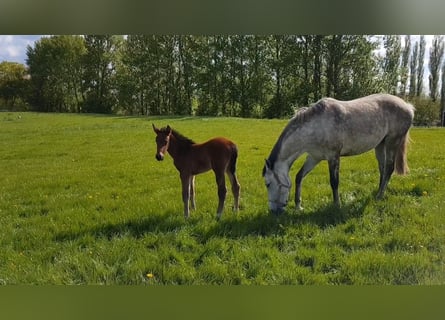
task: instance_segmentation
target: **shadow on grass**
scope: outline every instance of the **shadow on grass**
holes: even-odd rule
[[[280,235],[285,233],[287,227],[294,225],[307,224],[315,226],[321,229],[342,224],[353,217],[361,217],[370,200],[370,198],[343,205],[341,208],[331,205],[312,211],[304,212],[287,212],[277,217],[267,213],[267,211],[256,214],[243,215],[242,211],[236,214],[226,212],[220,221],[207,217],[196,215],[185,221],[182,215],[176,212],[156,213],[148,213],[145,217],[121,223],[114,223],[104,224],[82,230],[70,232],[62,232],[55,235],[55,241],[68,241],[87,236],[111,239],[128,235],[135,238],[140,238],[149,233],[176,233],[184,229],[202,242],[206,242],[209,238],[222,237],[235,239],[253,236],[261,236]]]
[[[232,238],[240,238],[248,236],[263,236],[284,234],[287,227],[294,225],[309,224],[321,229],[342,224],[353,218],[362,216],[365,209],[368,206],[370,199],[363,199],[363,200],[347,204],[339,208],[333,204],[311,211],[287,211],[279,216],[275,216],[265,212],[254,216],[250,215],[243,216],[242,212],[238,217],[226,219],[223,218],[219,223],[215,223],[207,232],[207,237],[218,236]]]
[[[154,213],[148,214],[144,217],[120,223],[106,223],[80,230],[61,232],[55,235],[54,239],[57,241],[69,241],[89,235],[98,238],[106,238],[110,239],[126,235],[129,235],[136,238],[140,238],[145,234],[150,232],[157,233],[165,233],[174,232],[182,228],[186,225],[183,216],[172,212],[162,214]]]

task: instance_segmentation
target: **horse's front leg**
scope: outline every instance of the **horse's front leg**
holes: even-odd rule
[[[339,176],[340,156],[338,155],[333,158],[328,160],[329,169],[330,177],[330,182],[333,194],[333,202],[334,200],[335,205],[340,206],[340,202],[338,190],[339,182]]]
[[[187,174],[182,174],[181,172],[180,179],[181,177],[182,189],[182,196],[184,207],[184,217],[187,219],[189,216],[189,208],[190,190],[190,186],[191,176]]]
[[[296,207],[298,210],[302,210],[301,203],[301,199],[302,181],[307,174],[321,161],[315,159],[309,155],[308,155],[306,159],[304,164],[297,174],[295,180],[296,187],[295,194],[295,203]]]

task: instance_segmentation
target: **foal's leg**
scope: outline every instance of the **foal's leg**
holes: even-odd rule
[[[190,181],[190,199],[191,209],[194,210],[196,209],[195,194],[195,176],[191,176]]]
[[[219,220],[222,214],[224,208],[224,204],[227,191],[225,183],[225,177],[224,170],[222,170],[218,171],[214,170],[216,178],[217,188],[218,186],[218,192],[219,202],[217,212],[217,219]]]
[[[296,208],[300,210],[302,210],[301,203],[301,197],[302,179],[321,161],[315,159],[309,155],[308,155],[306,159],[304,164],[297,174],[295,180],[296,187],[295,196],[295,200]]]
[[[229,171],[228,170],[227,174],[229,178],[231,184],[233,196],[234,196],[234,204],[233,211],[238,211],[239,207],[240,186],[235,173],[232,173]]]
[[[328,161],[330,177],[330,182],[333,194],[333,202],[334,200],[335,205],[340,206],[340,202],[338,190],[339,182],[339,176],[340,156],[336,155],[333,159],[329,159]]]
[[[184,207],[184,217],[187,219],[189,216],[189,206],[190,192],[190,188],[191,176],[187,174],[182,174],[181,172],[180,179],[181,177],[182,187],[182,196]]]

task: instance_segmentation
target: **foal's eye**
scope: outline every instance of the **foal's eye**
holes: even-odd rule
[[[269,188],[271,184],[272,183],[266,183],[266,188]]]

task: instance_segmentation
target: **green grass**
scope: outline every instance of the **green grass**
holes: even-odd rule
[[[393,176],[384,201],[373,200],[378,182],[377,164],[373,152],[359,156],[342,159],[340,177],[340,193],[343,206],[339,209],[332,206],[327,167],[323,162],[303,182],[303,212],[297,212],[292,202],[286,214],[277,219],[268,214],[266,190],[261,175],[262,166],[286,121],[218,118],[148,118],[58,114],[16,113],[0,113],[0,166],[1,170],[0,201],[0,284],[344,284],[445,284],[445,217],[443,213],[445,194],[445,139],[445,130],[413,128],[411,132],[412,142],[408,156],[411,173],[406,177]],[[156,162],[154,136],[151,127],[152,121],[158,126],[170,125],[185,135],[197,141],[223,135],[236,142],[239,148],[238,175],[241,186],[241,210],[237,215],[231,212],[233,197],[229,194],[221,221],[216,222],[217,192],[213,174],[209,172],[196,177],[197,207],[187,222],[183,218],[179,176],[169,156],[162,162]],[[291,170],[292,179],[304,160],[300,158]]]

